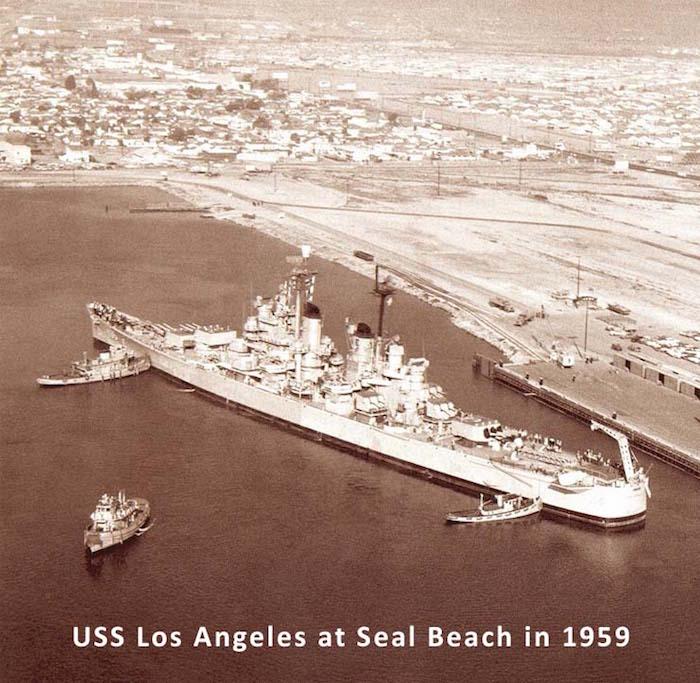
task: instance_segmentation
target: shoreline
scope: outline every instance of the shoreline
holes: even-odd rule
[[[612,411],[625,415],[653,440],[655,434],[664,433],[667,422],[644,417],[647,410],[629,399],[631,388],[628,384],[635,379],[625,375],[616,380],[617,374],[603,359],[594,365],[579,365],[573,372],[579,381],[569,386],[567,371],[554,366],[549,357],[532,349],[500,328],[488,318],[483,309],[466,301],[448,289],[449,285],[430,280],[431,268],[426,265],[421,276],[406,270],[406,262],[397,264],[403,268],[383,263],[384,254],[390,262],[392,253],[365,242],[349,243],[330,229],[310,221],[300,220],[292,211],[284,210],[279,202],[273,206],[255,206],[255,220],[243,218],[241,214],[251,212],[249,205],[251,198],[239,193],[229,193],[208,183],[190,179],[165,181],[155,176],[112,175],[108,178],[80,178],[81,182],[69,180],[66,173],[48,178],[9,183],[0,178],[0,188],[23,189],[72,186],[85,188],[142,186],[161,191],[177,200],[176,204],[149,205],[145,210],[169,212],[200,211],[208,217],[246,227],[275,238],[295,247],[308,242],[318,257],[338,264],[372,280],[374,276],[374,264],[353,256],[354,249],[371,249],[382,261],[382,270],[391,275],[393,284],[400,290],[448,313],[451,324],[487,344],[493,349],[493,355],[502,354],[501,358],[491,359],[496,363],[504,361],[511,367],[519,367],[526,371],[543,373],[543,366],[553,366],[547,371],[558,377],[564,373],[563,395],[576,403],[578,391],[595,378],[587,375],[604,372],[609,386],[602,385],[594,393],[598,396],[593,402],[599,418],[606,419]],[[643,391],[653,403],[656,393],[669,391],[644,382]],[[673,445],[682,448],[682,440],[672,439]],[[128,211],[140,211],[145,207],[130,207]],[[616,396],[614,408],[606,404]],[[691,433],[697,431],[693,423],[689,428]]]
[[[204,213],[210,211],[213,219],[229,222],[248,227],[297,247],[303,241],[310,242],[316,255],[374,280],[374,263],[368,263],[353,256],[354,245],[345,244],[345,249],[323,237],[308,230],[302,235],[291,226],[267,217],[248,220],[240,217],[240,210],[246,207],[220,209],[212,208],[216,203],[202,202],[202,196],[191,186],[204,187],[211,192],[225,194],[223,190],[202,182],[173,179],[164,180],[156,176],[140,174],[131,177],[110,171],[115,177],[92,179],[86,178],[81,174],[73,178],[72,171],[52,171],[50,176],[40,178],[9,180],[0,176],[0,189],[38,189],[54,187],[78,187],[85,188],[147,186],[164,192]],[[495,322],[487,320],[484,313],[468,308],[465,302],[456,302],[447,292],[429,291],[430,283],[426,281],[421,285],[411,279],[416,275],[403,272],[389,264],[380,265],[391,273],[392,284],[402,291],[446,312],[454,326],[485,342],[510,362],[519,364],[541,359],[516,347],[517,340],[509,341],[507,332],[498,330]],[[228,203],[246,201],[239,197],[224,196]]]
[[[407,177],[404,166],[375,168],[343,165],[316,167],[284,166],[266,173],[248,173],[244,166],[233,166],[211,176],[164,168],[0,172],[0,187],[151,186],[188,205],[212,218],[233,221],[294,245],[309,243],[319,255],[373,279],[376,264],[404,290],[447,312],[456,326],[489,343],[512,363],[538,362],[567,352],[581,362],[587,357],[612,362],[621,338],[633,334],[655,338],[675,336],[698,325],[693,295],[700,275],[693,225],[695,194],[689,204],[671,203],[669,179],[661,178],[658,186],[619,182],[595,170],[578,173],[556,165],[540,171],[541,193],[483,184],[486,176],[474,182],[443,169],[443,194],[435,196],[429,180]],[[604,191],[599,199],[571,184],[584,181],[602,188],[634,188],[632,197]],[[594,295],[590,306],[575,305],[580,288],[581,295]],[[357,249],[374,255],[374,262],[363,261],[352,255]],[[629,311],[619,316],[608,309],[614,304]],[[642,207],[634,197],[642,192],[650,199]],[[682,292],[668,284],[679,281],[688,284]],[[175,210],[168,202],[148,209]],[[697,368],[681,364],[683,371],[697,374]],[[547,181],[566,185],[555,190]],[[511,304],[502,311],[498,300]]]

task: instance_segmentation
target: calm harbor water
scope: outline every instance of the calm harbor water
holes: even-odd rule
[[[0,545],[0,652],[5,680],[153,679],[322,680],[501,680],[508,674],[523,680],[692,680],[700,664],[695,629],[699,601],[698,482],[658,462],[652,469],[652,497],[646,528],[627,534],[604,534],[546,520],[485,528],[454,527],[443,524],[445,512],[474,505],[474,499],[235,414],[196,395],[178,392],[173,384],[155,373],[108,384],[41,390],[33,382],[38,373],[60,370],[93,346],[84,303],[99,299],[151,320],[240,323],[251,292],[271,293],[286,272],[290,246],[233,224],[190,216],[128,214],[128,207],[165,200],[151,189],[61,189],[0,190]],[[444,313],[401,294],[388,312],[389,332],[401,334],[413,354],[431,358],[431,378],[444,386],[458,405],[564,439],[565,445],[580,449],[590,444],[613,457],[615,444],[577,423],[471,374],[471,354],[489,347],[452,326]],[[82,552],[82,529],[100,493],[121,488],[150,500],[157,523],[143,538],[89,561]],[[337,265],[314,259],[320,275],[317,297],[328,331],[341,347],[344,316],[375,323],[370,281]],[[214,630],[304,630],[309,641],[304,649],[194,650],[190,644],[200,623]],[[423,635],[428,624],[459,630],[490,630],[500,624],[514,635],[511,649],[427,649]],[[562,630],[567,626],[628,625],[632,640],[626,649],[564,649]],[[403,629],[415,623],[419,638],[414,649],[361,649],[353,646],[356,627]],[[72,626],[123,625],[127,642],[122,648],[78,649],[72,643]],[[182,631],[181,648],[137,648],[136,627]],[[313,641],[319,629],[347,630],[347,647],[323,651]],[[523,648],[522,630],[527,625],[552,633],[549,649]]]

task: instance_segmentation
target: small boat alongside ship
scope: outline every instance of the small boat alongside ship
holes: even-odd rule
[[[112,380],[137,375],[149,369],[150,362],[147,356],[138,354],[122,345],[113,345],[108,351],[100,353],[96,359],[88,359],[86,355],[83,360],[74,362],[69,371],[63,373],[44,375],[36,380],[40,386],[62,386]]]
[[[480,498],[480,503],[477,511],[460,511],[448,513],[446,518],[449,523],[478,523],[487,522],[510,521],[536,515],[542,510],[543,506],[542,498],[537,497],[533,499],[513,494],[500,494],[491,499],[485,499],[483,494]]]
[[[151,528],[150,519],[150,506],[147,500],[140,498],[127,499],[123,490],[119,491],[116,497],[105,493],[100,497],[96,509],[90,516],[91,520],[84,532],[84,545],[92,553],[106,549],[114,545],[123,543],[133,537],[142,535]]]

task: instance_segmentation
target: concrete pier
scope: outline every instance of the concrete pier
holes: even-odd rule
[[[496,363],[479,355],[474,362],[475,368],[484,374],[563,413],[574,416],[586,422],[595,420],[625,433],[633,447],[700,478],[700,420],[700,402],[644,380],[601,361],[566,369],[548,361],[519,365]]]

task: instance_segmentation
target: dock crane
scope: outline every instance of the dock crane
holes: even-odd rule
[[[591,421],[591,431],[600,430],[617,441],[622,461],[625,478],[627,482],[631,483],[637,481],[643,483],[648,496],[651,497],[651,493],[648,481],[648,476],[644,473],[643,468],[635,466],[638,464],[629,446],[629,441],[627,436],[623,433],[619,431],[595,421]]]

